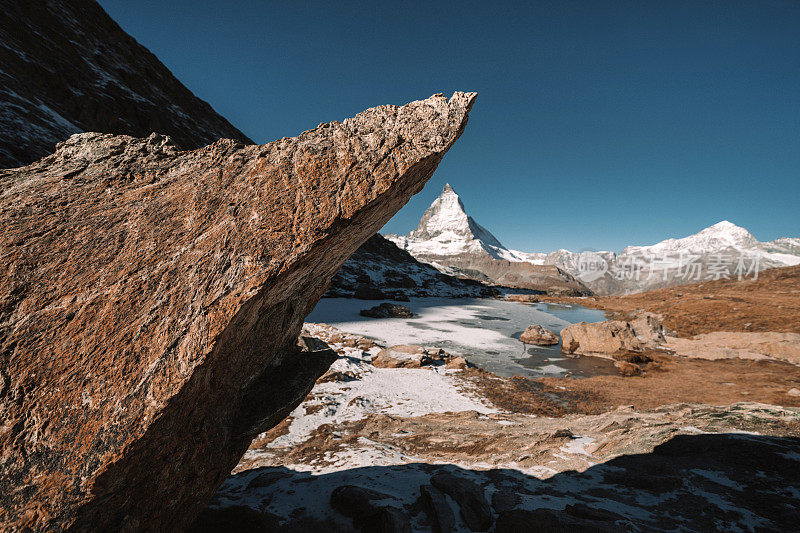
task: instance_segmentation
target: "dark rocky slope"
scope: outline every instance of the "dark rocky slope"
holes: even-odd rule
[[[0,171],[0,225],[0,417],[4,422],[0,435],[0,529],[180,530],[193,520],[245,451],[253,436],[273,426],[298,404],[331,360],[329,352],[300,352],[295,344],[303,322],[345,260],[421,188],[464,129],[475,94],[457,93],[449,100],[439,95],[401,107],[382,106],[264,146],[248,146],[226,139],[195,151],[181,152],[159,134],[145,139],[99,134],[74,135],[51,155],[25,168]]]
[[[152,132],[169,135],[184,149],[199,148],[222,138],[229,138],[251,144],[250,140],[216,112],[205,102],[194,96],[156,57],[118,26],[94,0],[50,0],[34,1],[0,0],[0,157],[0,169],[28,164],[52,152],[55,144],[78,132],[91,131],[146,137]]]
[[[411,297],[443,296],[448,297],[487,297],[496,295],[497,289],[470,279],[462,279],[442,273],[430,265],[418,261],[408,253],[377,233],[371,237],[347,260],[333,280],[326,296],[333,297],[355,297],[367,299],[393,298],[402,300]]]

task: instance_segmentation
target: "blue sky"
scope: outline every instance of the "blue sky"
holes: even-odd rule
[[[751,230],[760,241],[800,234],[800,2],[792,0],[568,1],[503,3],[481,2],[300,2],[175,0],[171,2],[100,0],[101,4],[124,29],[157,55],[182,82],[258,143],[270,142],[383,103],[400,104],[436,93],[466,90],[479,92],[467,131],[446,157],[429,184],[384,229],[402,234],[413,228],[424,210],[448,180],[461,196],[472,216],[511,248],[535,252],[564,248],[620,249],[628,244],[649,244],[671,236],[685,236],[725,218]]]

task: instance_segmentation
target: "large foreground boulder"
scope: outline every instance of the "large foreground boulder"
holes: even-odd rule
[[[0,529],[180,530],[194,519],[240,458],[253,437],[278,423],[298,404],[330,362],[329,352],[300,351],[296,343],[305,316],[310,312],[343,262],[421,188],[464,129],[475,94],[456,93],[450,100],[440,95],[403,106],[383,106],[259,147],[223,140],[195,151],[180,152],[165,138],[155,134],[146,139],[100,134],[76,134],[47,157],[27,167],[0,172],[0,420]]]

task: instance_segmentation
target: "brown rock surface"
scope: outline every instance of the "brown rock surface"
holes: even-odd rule
[[[615,320],[593,323],[582,322],[569,325],[561,331],[562,347],[562,352],[569,355],[587,355],[610,358],[615,354],[624,354],[628,352],[639,352],[656,349],[664,342],[663,327],[657,316],[649,313],[636,316],[631,322]]]
[[[597,323],[590,323],[582,322],[568,326],[562,330],[562,352],[571,355],[589,355],[610,358],[613,353],[632,351],[636,352],[644,350],[644,343],[637,338],[630,323],[622,321],[606,321]]]
[[[5,230],[0,237],[0,384],[0,457],[0,528],[127,530],[131,529],[178,530],[190,523],[239,459],[254,436],[279,422],[303,398],[331,359],[298,352],[296,341],[303,321],[345,259],[425,184],[444,154],[463,131],[475,94],[457,93],[449,100],[439,95],[401,107],[385,106],[259,147],[224,140],[196,151],[178,152],[165,137],[143,139],[99,134],[74,135],[51,156],[24,168],[0,171],[0,222]]]
[[[666,347],[681,356],[714,360],[731,358],[754,359],[774,359],[800,365],[800,334],[794,333],[759,332],[714,332],[697,335],[688,339],[668,337]]]
[[[424,347],[415,345],[394,345],[386,348],[380,351],[372,360],[372,365],[381,368],[418,368],[432,363],[434,359]]]
[[[526,329],[520,336],[520,341],[526,344],[543,345],[554,345],[559,343],[559,336],[538,324],[529,326]]]

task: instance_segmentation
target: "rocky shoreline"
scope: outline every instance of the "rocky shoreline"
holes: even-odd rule
[[[312,524],[338,531],[367,531],[375,525],[364,517],[374,515],[389,531],[464,530],[484,531],[474,521],[508,532],[532,522],[599,530],[697,527],[703,520],[733,527],[786,527],[793,514],[768,512],[742,495],[764,490],[755,469],[769,468],[771,498],[778,503],[792,500],[791,474],[800,468],[800,463],[782,457],[800,452],[800,409],[747,401],[715,407],[699,395],[694,402],[648,406],[603,404],[596,390],[572,391],[574,384],[592,381],[552,378],[534,381],[495,376],[431,347],[384,347],[372,340],[342,332],[323,324],[305,324],[306,332],[336,351],[340,356],[304,401],[282,424],[257,438],[195,527],[201,531],[205,520],[232,526],[253,517],[282,530],[299,530]],[[352,509],[334,495],[357,489],[378,491],[371,499],[353,496]],[[703,518],[683,504],[688,498],[715,507]],[[738,453],[758,449],[758,465],[739,461]],[[674,473],[663,471],[664,460],[676,465]],[[653,378],[614,378],[628,383]],[[739,492],[732,494],[727,484],[736,482]],[[432,497],[448,505],[432,505]]]
[[[306,324],[307,331],[339,354],[338,360],[286,422],[258,438],[204,513],[205,518],[231,525],[252,512],[282,531],[322,526],[334,531],[372,531],[377,519],[384,531],[524,531],[533,524],[554,530],[603,531],[625,530],[786,529],[797,523],[795,479],[800,469],[800,359],[794,355],[797,345],[793,332],[711,332],[681,338],[670,326],[682,330],[682,321],[653,312],[646,306],[612,314],[607,322],[572,324],[557,334],[533,324],[521,341],[546,343],[563,336],[562,351],[573,357],[603,357],[616,361],[620,375],[529,379],[500,377],[432,346],[385,346],[379,341],[345,333],[323,324]],[[582,303],[587,300],[510,293],[503,298],[530,306],[542,300]],[[355,508],[342,504],[342,494],[354,496]],[[260,488],[262,479],[274,480],[269,491]],[[764,280],[761,291],[776,289]],[[747,344],[726,347],[725,340]],[[592,299],[596,307],[603,307],[603,299]],[[784,273],[770,274],[786,282]],[[368,499],[359,490],[374,491]],[[758,300],[758,290],[746,298]]]

